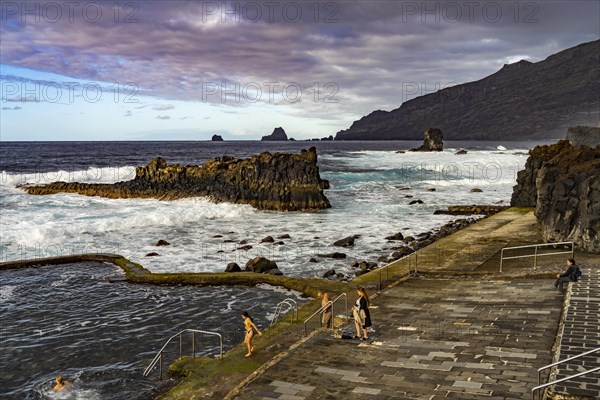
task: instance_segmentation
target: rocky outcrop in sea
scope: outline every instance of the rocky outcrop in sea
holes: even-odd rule
[[[261,141],[288,141],[288,138],[283,128],[282,127],[279,127],[275,128],[271,135],[261,137]]]
[[[419,148],[411,149],[410,151],[443,151],[443,135],[441,130],[436,128],[428,128],[424,133],[424,137],[423,144]]]
[[[64,192],[111,198],[157,198],[163,200],[173,200],[183,198],[200,196],[209,198],[216,202],[225,202],[249,204],[259,209],[281,211],[312,211],[331,207],[330,203],[323,191],[328,184],[320,178],[316,150],[312,147],[297,154],[265,152],[246,159],[239,159],[232,157],[221,157],[210,160],[200,166],[174,164],[170,165],[161,157],[152,160],[147,166],[136,168],[136,175],[133,180],[111,184],[97,184],[73,182],[58,182],[37,186],[20,186],[30,194],[44,195]]]
[[[530,151],[530,156],[526,163],[525,169],[518,174],[517,184],[513,190],[511,205],[535,207],[535,212],[544,240],[548,242],[573,241],[577,247],[585,251],[600,253],[600,145],[590,147],[585,145],[574,147],[566,140],[562,140],[555,144],[546,146],[538,146]]]

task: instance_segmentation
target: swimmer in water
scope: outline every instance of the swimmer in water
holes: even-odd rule
[[[60,392],[68,386],[70,385],[70,382],[66,381],[61,375],[58,375],[55,380],[56,385],[53,387],[54,392]]]

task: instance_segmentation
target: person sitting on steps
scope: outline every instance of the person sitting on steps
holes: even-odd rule
[[[563,287],[564,283],[573,282],[577,282],[577,270],[579,269],[576,264],[574,259],[570,258],[567,261],[568,268],[565,272],[561,274],[557,274],[557,279],[554,285],[560,292],[565,293],[565,291]]]

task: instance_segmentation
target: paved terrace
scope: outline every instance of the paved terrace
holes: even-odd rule
[[[505,265],[505,274],[498,277],[499,251],[502,247],[542,242],[531,209],[513,208],[497,214],[444,238],[401,261],[394,263],[385,274],[380,269],[361,276],[348,285],[322,280],[310,280],[306,285],[320,284],[319,290],[327,290],[336,295],[349,290],[350,302],[355,298],[354,286],[361,284],[373,295],[382,277],[384,286],[398,280],[417,264],[421,277],[408,280],[385,290],[373,300],[372,314],[376,330],[370,342],[338,339],[323,331],[301,340],[302,324],[280,325],[255,341],[256,351],[252,358],[244,358],[245,349],[240,345],[228,352],[222,361],[184,358],[171,366],[172,371],[188,376],[177,387],[159,398],[171,400],[185,400],[205,398],[236,399],[424,399],[459,398],[508,399],[531,398],[531,388],[537,385],[537,369],[552,362],[564,297],[552,288],[553,276],[564,268],[564,255],[545,258],[534,270],[530,259],[515,260]],[[576,253],[575,258],[584,266],[600,265],[600,257]],[[318,307],[316,302],[301,309],[300,320],[304,319]],[[598,319],[590,307],[588,320],[597,325]],[[587,324],[583,334],[594,331],[594,326]],[[354,327],[346,326],[345,331],[352,333]],[[592,382],[584,388],[595,390]]]
[[[478,281],[435,280],[416,278],[387,290],[375,299],[372,315],[376,330],[368,341],[336,339],[320,331],[313,339],[289,353],[287,357],[270,368],[234,398],[241,399],[364,399],[366,394],[369,399],[438,399],[447,398],[530,399],[530,389],[537,384],[537,368],[552,362],[551,352],[561,311],[563,297],[551,289],[552,282],[548,280]]]
[[[241,390],[234,399],[425,399],[432,400],[445,398],[468,399],[531,399],[531,388],[537,385],[537,369],[553,362],[555,341],[565,297],[553,289],[553,279],[529,279],[495,280],[489,276],[478,278],[470,279],[451,278],[445,279],[414,278],[384,291],[373,300],[372,315],[376,331],[369,342],[333,338],[330,333],[320,332],[304,344],[294,349]],[[511,213],[502,213],[443,239],[419,253],[419,271],[431,273],[460,272],[496,272],[499,260],[498,251],[505,246],[541,243],[532,213],[517,218]],[[590,278],[570,287],[569,302],[559,360],[600,345],[600,328],[598,313],[600,298],[600,272],[597,267],[599,257],[585,255],[584,273]],[[595,399],[600,398],[600,388],[597,375],[577,379],[567,386],[556,386],[554,390]],[[599,354],[568,365],[557,371],[559,377],[599,365]],[[507,264],[508,271],[517,274],[530,271],[531,258]],[[541,262],[556,271],[564,270],[563,256]],[[354,327],[346,326],[344,331],[353,335]]]

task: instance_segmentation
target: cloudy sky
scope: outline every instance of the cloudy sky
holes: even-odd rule
[[[59,1],[5,1],[1,2],[0,59],[1,91],[0,140],[205,140],[218,133],[231,140],[257,139],[279,126],[296,139],[327,136],[347,127],[355,120],[376,109],[390,110],[399,107],[403,101],[451,85],[477,80],[498,70],[503,64],[525,59],[537,62],[558,51],[600,38],[600,2],[596,0],[572,1],[285,1],[120,1],[67,2]]]

